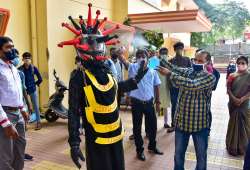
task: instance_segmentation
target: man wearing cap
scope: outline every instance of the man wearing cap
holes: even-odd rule
[[[18,71],[13,64],[10,62],[18,56],[14,47],[13,42],[10,38],[6,37],[0,37],[0,170],[22,170],[24,166],[24,154],[26,143],[25,136],[25,132],[24,119],[28,120],[28,113],[24,110],[23,96],[20,75],[19,77]]]
[[[39,107],[38,96],[36,88],[36,86],[38,86],[42,83],[42,79],[41,75],[38,70],[35,66],[31,64],[31,60],[32,56],[29,52],[25,52],[22,56],[23,56],[23,61],[24,63],[19,69],[24,73],[25,77],[25,83],[27,90],[28,95],[30,96],[32,102],[33,108],[36,114],[36,122],[37,122],[35,130],[40,130],[41,128],[40,112]],[[37,77],[37,81],[35,80],[35,76]]]
[[[185,45],[181,42],[177,42],[173,47],[176,54],[174,58],[170,59],[169,62],[174,65],[182,68],[186,68],[191,67],[191,60],[187,57],[183,56],[184,46]],[[171,125],[172,127],[168,129],[169,134],[170,133],[173,132],[175,128],[174,125],[175,115],[176,109],[176,105],[178,97],[179,89],[174,87],[173,87],[172,83],[169,83],[170,90],[171,104],[171,117],[172,121]],[[168,82],[170,82],[169,80]]]

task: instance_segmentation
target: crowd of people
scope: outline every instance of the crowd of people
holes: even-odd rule
[[[104,70],[109,68],[114,78],[113,85],[117,82],[118,93],[112,86],[105,88],[113,89],[112,97],[116,101],[116,94],[118,107],[112,110],[113,105],[105,109],[118,115],[121,101],[125,91],[130,100],[132,112],[133,133],[129,138],[134,140],[137,158],[142,161],[147,161],[144,152],[144,142],[142,136],[142,125],[143,115],[145,119],[145,132],[149,140],[148,151],[159,156],[164,154],[157,145],[156,137],[157,133],[157,113],[164,113],[164,125],[168,133],[175,132],[174,170],[184,170],[185,155],[189,141],[191,135],[194,143],[197,160],[196,170],[207,170],[207,157],[208,141],[212,123],[211,101],[212,93],[216,88],[221,74],[214,68],[210,53],[202,49],[197,50],[193,59],[183,56],[184,45],[181,41],[174,45],[175,56],[169,60],[168,48],[161,48],[158,52],[146,49],[137,49],[135,56],[136,62],[130,62],[124,56],[125,48],[110,48],[111,59],[105,61],[105,67],[101,66]],[[15,49],[13,41],[7,37],[0,37],[0,150],[0,169],[7,170],[23,170],[26,143],[25,136],[25,125],[29,120],[29,115],[34,112],[36,116],[36,123],[35,130],[41,130],[41,123],[37,88],[42,82],[42,77],[37,68],[32,64],[32,53],[26,52],[22,54],[23,64],[19,68],[15,68],[21,64],[19,57],[19,52]],[[250,74],[248,70],[248,57],[241,56],[231,62],[228,67],[227,84],[227,91],[229,98],[229,120],[226,138],[226,146],[228,153],[235,156],[245,154],[245,161],[244,170],[249,170],[250,165]],[[104,82],[112,79],[108,75],[108,80],[98,76],[104,74],[86,63],[83,65],[79,56],[76,61],[78,68],[71,73],[69,96],[69,141],[71,148],[71,156],[75,164],[80,167],[79,159],[86,160],[79,148],[80,141],[79,134],[80,114],[76,116],[73,112],[77,112],[81,106],[82,94],[92,94],[96,89],[83,88],[84,82],[80,70],[89,66],[89,70],[98,78]],[[113,144],[103,150],[92,141],[93,136],[86,130],[86,144],[89,150],[87,157],[87,167],[91,169],[97,169],[101,166],[114,167],[119,170],[124,168],[122,140],[114,144],[111,140],[105,141],[103,137],[98,144],[109,143]],[[82,126],[97,135],[106,129],[95,125],[84,125]],[[95,77],[86,71],[87,83],[92,83],[102,91],[107,90],[97,84]],[[115,159],[117,161],[114,165],[109,163],[101,165],[97,164],[99,155],[111,160]],[[109,128],[117,127],[117,134],[123,132],[118,119]],[[90,106],[104,107],[95,103],[96,101],[88,99]],[[127,69],[129,79],[125,82],[124,73]],[[169,110],[171,106],[171,123],[169,126]],[[106,103],[110,103],[110,98],[102,98]],[[107,131],[106,136],[110,136],[110,131]]]

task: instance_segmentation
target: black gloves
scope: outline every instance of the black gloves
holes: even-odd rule
[[[147,72],[148,70],[148,68],[144,69],[144,66],[145,62],[143,59],[141,63],[140,62],[140,67],[137,72],[137,76],[136,74],[135,79],[136,83],[139,83],[140,81],[144,76]]]
[[[77,146],[73,146],[75,147],[71,147],[70,154],[71,152],[71,157],[75,165],[80,169],[81,168],[81,164],[79,162],[79,158],[83,161],[85,161],[85,159],[79,147]]]

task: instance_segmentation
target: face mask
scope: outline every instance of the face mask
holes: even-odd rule
[[[165,55],[160,55],[160,58],[163,59],[167,60],[167,57],[169,56]]]
[[[192,66],[194,71],[199,72],[204,70],[204,64],[195,64],[195,62]]]
[[[146,64],[147,59],[145,58],[139,58],[138,60],[137,58],[137,63],[140,65],[143,60]]]
[[[4,54],[7,60],[11,61],[12,60],[16,58],[17,56],[14,49],[11,50],[6,52],[4,52]]]
[[[24,62],[24,63],[29,65],[31,62],[31,60],[30,59],[26,59],[22,61]]]
[[[19,57],[14,58],[16,59],[11,60],[11,63],[16,67],[19,65],[20,61]]]
[[[82,66],[81,62],[78,62],[76,63],[77,69],[80,69]]]
[[[117,54],[113,54],[111,55],[112,59],[117,59],[118,57],[118,55]]]

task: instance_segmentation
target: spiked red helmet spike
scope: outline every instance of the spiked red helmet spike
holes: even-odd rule
[[[79,30],[77,30],[71,26],[67,23],[62,23],[62,27],[66,27],[68,29],[76,35],[77,35],[77,36],[81,34],[81,31]]]
[[[100,10],[97,10],[96,13],[96,17],[94,22],[93,25],[95,25],[98,19],[100,14],[101,14]]]
[[[66,41],[64,41],[58,44],[58,47],[63,47],[65,45],[74,45],[74,46],[80,43],[80,39],[78,36],[78,38]]]
[[[117,24],[117,25],[105,31],[103,31],[103,34],[104,36],[112,33],[114,30],[119,29],[120,26]]]
[[[92,5],[90,2],[88,5],[89,9],[88,12],[88,16],[87,27],[92,27],[92,14],[91,9]]]
[[[80,44],[82,45],[78,44],[76,46],[77,48],[81,48],[82,50],[87,51],[89,49],[89,45],[87,44]]]
[[[116,39],[112,39],[114,40],[110,40],[105,43],[105,45],[115,45],[119,43],[120,43],[120,41]]]
[[[107,21],[107,17],[105,17],[101,22],[99,25],[98,29],[103,29],[104,25],[105,27],[105,22]]]

